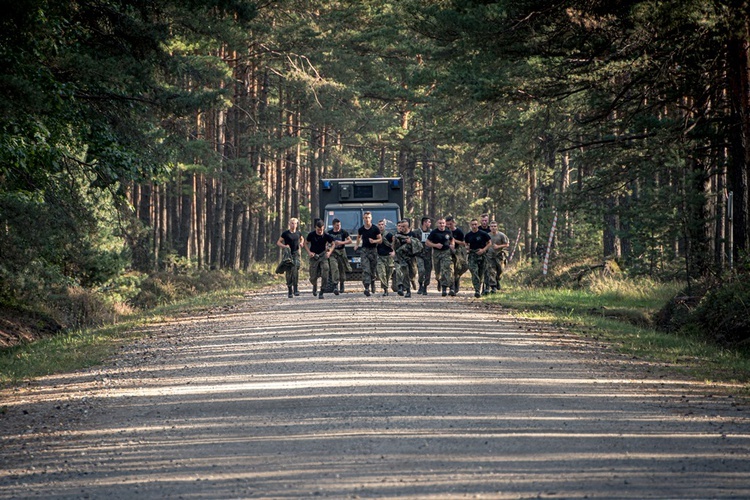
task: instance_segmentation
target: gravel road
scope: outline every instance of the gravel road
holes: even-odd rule
[[[147,334],[102,367],[71,374],[47,377],[21,388],[1,392],[0,498],[307,498],[750,498],[750,413],[747,405],[732,397],[733,388],[685,380],[658,366],[618,355],[603,346],[536,322],[520,320],[463,292],[461,296],[366,297],[357,291],[320,300],[307,293],[290,300],[280,287],[249,294],[243,303],[149,326]]]

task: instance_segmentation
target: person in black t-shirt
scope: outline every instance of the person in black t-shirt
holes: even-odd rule
[[[310,281],[313,286],[313,294],[317,294],[317,278],[321,276],[321,288],[318,296],[322,299],[327,285],[329,273],[329,259],[334,248],[334,238],[329,234],[324,232],[324,222],[318,218],[315,223],[315,230],[308,234],[305,245],[310,259]],[[334,294],[339,295],[338,289],[334,287]]]
[[[334,218],[332,222],[333,228],[327,232],[334,238],[334,251],[329,262],[331,270],[331,278],[333,281],[333,286],[336,287],[338,282],[339,288],[339,292],[344,293],[344,285],[346,278],[346,273],[352,271],[351,267],[348,260],[345,247],[353,242],[347,230],[341,228],[341,222],[338,218]]]
[[[386,220],[382,219],[377,224],[382,236],[382,242],[376,246],[377,256],[377,275],[383,289],[383,296],[388,296],[388,286],[390,278],[393,273],[394,263],[393,238],[393,234],[386,231]]]
[[[355,252],[361,247],[361,265],[363,273],[364,294],[370,297],[370,287],[374,293],[375,287],[375,278],[377,270],[377,245],[382,242],[382,236],[378,227],[372,224],[372,215],[370,211],[363,212],[363,226],[359,227],[357,238],[354,248]]]
[[[421,253],[416,256],[416,260],[418,269],[418,280],[419,286],[417,294],[427,295],[427,288],[430,283],[430,276],[432,272],[432,249],[426,246],[425,242],[431,231],[431,227],[432,221],[430,217],[422,217],[420,226],[412,230],[419,239],[423,245],[423,249]]]
[[[491,239],[488,233],[479,230],[479,223],[477,219],[471,219],[470,224],[471,229],[465,236],[465,240],[468,250],[468,266],[471,274],[472,282],[475,291],[473,295],[477,298],[481,296],[480,290],[486,274],[486,257],[485,255],[491,246]]]
[[[290,251],[294,266],[286,269],[285,276],[288,289],[288,297],[299,296],[298,286],[298,282],[300,263],[300,244],[301,234],[297,228],[299,222],[297,218],[291,218],[288,223],[288,229],[283,232],[277,242],[277,246]]]
[[[436,277],[441,288],[442,292],[442,296],[446,296],[448,288],[450,288],[451,295],[455,295],[453,288],[453,267],[451,257],[451,252],[455,247],[453,236],[451,231],[446,228],[446,223],[445,218],[440,217],[436,222],[436,227],[430,234],[424,244],[433,249],[433,267],[436,273]]]

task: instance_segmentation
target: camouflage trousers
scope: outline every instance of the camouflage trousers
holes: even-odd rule
[[[418,272],[418,280],[420,285],[428,286],[430,282],[430,276],[432,272],[432,254],[426,255],[423,254],[416,256],[416,261]]]
[[[439,283],[442,287],[450,288],[454,287],[453,264],[451,252],[447,250],[440,251],[433,251],[433,264]]]
[[[412,286],[412,280],[417,272],[418,266],[416,257],[412,257],[407,259],[400,259],[396,261],[395,265],[394,284],[394,290],[397,290],[400,284],[406,292],[406,290],[411,290]]]
[[[377,255],[377,275],[383,289],[387,291],[389,281],[394,269],[394,261],[392,256],[388,255]]]
[[[498,287],[502,275],[505,267],[505,255],[501,253],[502,254],[490,255],[487,256],[487,280],[490,287]]]
[[[480,292],[486,273],[486,259],[484,254],[482,255],[471,251],[468,256],[468,267],[471,274],[472,284],[474,288],[475,292]]]
[[[346,278],[346,273],[352,271],[346,255],[345,250],[337,250],[339,249],[333,251],[329,260],[329,262],[331,273],[331,278],[334,283],[344,282]]]
[[[363,247],[361,250],[361,266],[363,274],[363,285],[369,285],[375,282],[377,270],[377,251],[375,247],[367,248]]]
[[[328,283],[329,271],[329,258],[325,257],[325,253],[322,253],[310,258],[310,281],[315,288],[319,276],[321,279],[321,290],[326,288]]]
[[[298,286],[300,263],[300,256],[298,252],[290,254],[294,262],[294,266],[290,268],[286,269],[285,273],[286,283],[288,287],[292,287],[296,288]]]

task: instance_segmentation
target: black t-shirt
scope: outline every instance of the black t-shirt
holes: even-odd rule
[[[433,250],[440,251],[444,251],[449,250],[449,246],[450,242],[453,237],[451,231],[447,229],[441,231],[438,229],[434,229],[430,234],[427,239],[433,243],[438,244],[438,243],[443,244],[443,248],[433,248]]]
[[[333,243],[333,238],[330,234],[324,233],[320,235],[313,231],[307,235],[307,240],[310,244],[310,251],[316,254],[322,253],[326,251],[326,243]]]
[[[369,238],[375,239],[381,234],[379,229],[376,225],[372,225],[368,230],[363,226],[359,227],[358,233],[361,238],[361,246],[365,248],[376,248],[377,244],[371,243]]]
[[[490,229],[489,225],[487,226],[481,226],[481,224],[478,228],[480,232],[481,231],[485,232],[489,234],[490,233]]]
[[[284,241],[284,243],[291,247],[290,248],[292,253],[296,253],[299,251],[301,234],[299,231],[293,233],[287,229],[281,234],[281,237]]]
[[[383,236],[384,242],[377,245],[377,251],[378,255],[387,256],[392,252],[393,242],[393,234],[388,233]],[[384,243],[387,242],[388,244]]]
[[[456,229],[452,231],[453,237],[455,240],[464,242],[463,241],[465,240],[465,236],[462,230],[458,227],[456,227]]]
[[[491,241],[490,235],[483,231],[480,230],[476,232],[469,231],[465,236],[465,241],[467,245],[470,250],[479,250],[485,247],[489,241]]]
[[[332,229],[328,231],[328,233],[335,241],[344,241],[351,236],[349,234],[346,230],[342,229],[340,231],[336,232]]]

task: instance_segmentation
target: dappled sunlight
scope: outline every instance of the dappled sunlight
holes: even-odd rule
[[[96,402],[76,430],[35,429],[23,435],[2,437],[3,453],[16,455],[43,433],[49,444],[33,456],[37,473],[28,473],[10,463],[0,474],[0,496],[13,496],[53,480],[62,497],[84,491],[90,496],[188,496],[213,497],[389,496],[450,497],[458,493],[514,498],[532,495],[645,497],[650,495],[684,497],[714,496],[719,490],[750,497],[750,484],[744,475],[750,467],[750,426],[747,419],[724,400],[701,393],[702,384],[670,377],[649,379],[622,366],[591,364],[600,353],[584,340],[556,331],[542,335],[528,323],[469,306],[465,301],[427,297],[410,308],[396,301],[382,301],[374,311],[363,297],[324,301],[280,298],[246,310],[159,324],[160,337],[178,337],[181,344],[146,339],[128,357],[130,362],[106,366],[90,374],[50,375],[28,390],[28,396],[9,400],[8,411],[35,411],[28,405],[61,400]],[[314,326],[302,324],[302,318],[322,318]],[[284,308],[294,303],[293,316]]]

